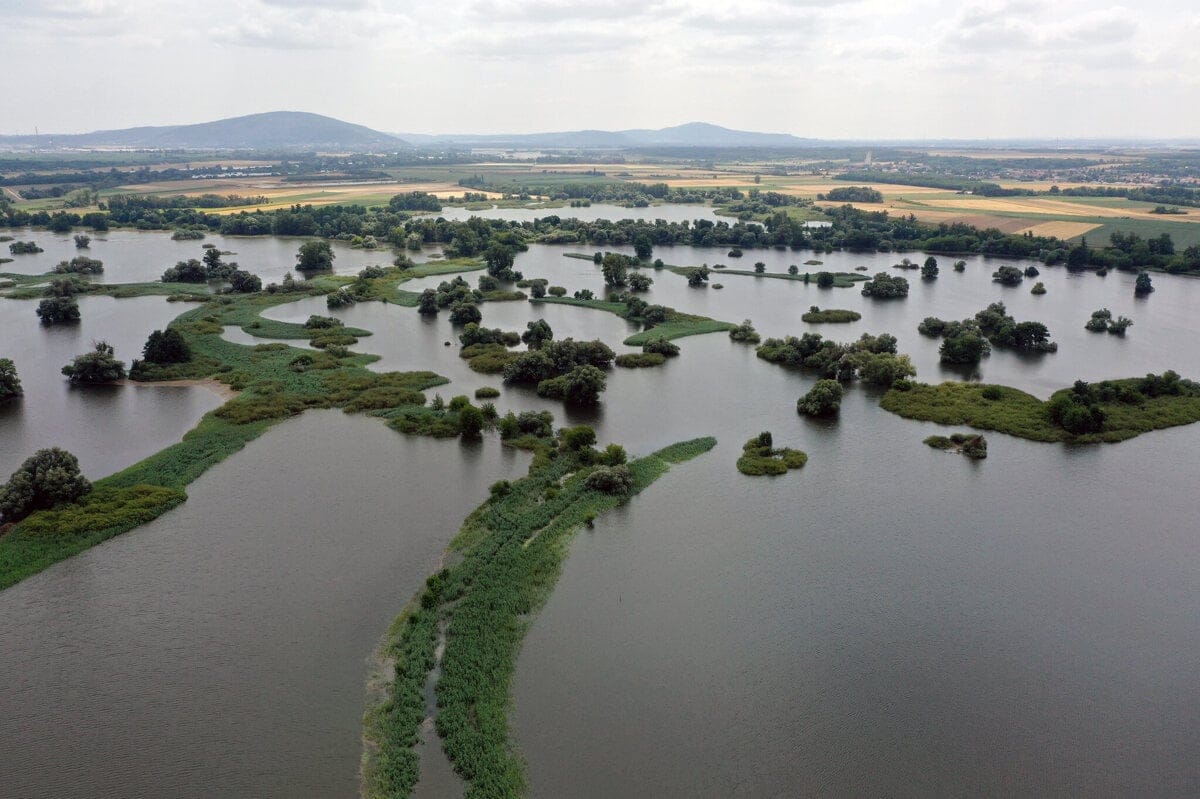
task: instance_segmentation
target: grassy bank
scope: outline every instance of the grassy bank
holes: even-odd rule
[[[668,340],[694,335],[733,330],[737,325],[712,319],[707,317],[684,313],[668,308],[666,321],[627,337],[623,343],[629,346],[640,346],[653,339],[664,338]],[[550,303],[582,307],[605,311],[626,318],[627,307],[624,303],[601,300],[590,300],[565,297],[544,297],[530,300],[535,303]]]
[[[31,514],[0,540],[0,590],[63,559],[160,516],[186,499],[185,486],[282,420],[311,408],[376,409],[393,398],[411,403],[413,394],[447,381],[431,372],[377,374],[364,367],[378,358],[344,350],[310,352],[279,343],[245,346],[222,339],[224,325],[237,325],[251,333],[276,338],[315,338],[330,332],[261,318],[262,310],[307,296],[309,292],[288,294],[223,295],[187,310],[170,325],[182,333],[194,356],[189,363],[144,370],[143,380],[215,377],[241,394],[207,415],[177,443],[120,472],[96,481],[94,491],[78,502]],[[339,285],[335,278],[321,278],[311,284],[309,291],[318,294]],[[369,331],[340,327],[339,334],[368,335]]]
[[[1096,402],[1105,417],[1101,430],[1073,434],[1052,419],[1051,405],[1059,398],[1068,396],[1072,389],[1061,389],[1046,402],[1012,387],[946,381],[940,385],[914,384],[907,390],[892,389],[885,394],[881,402],[883,408],[906,418],[935,422],[946,425],[969,425],[978,429],[993,430],[1033,441],[1082,443],[1117,442],[1151,431],[1200,421],[1200,394],[1186,393],[1177,395],[1129,397],[1127,401]],[[1106,381],[1106,384],[1134,389],[1142,378]]]
[[[424,713],[423,685],[432,667],[439,623],[446,623],[446,642],[437,689],[438,712],[437,725],[446,753],[468,784],[467,798],[522,795],[525,785],[522,763],[509,736],[507,712],[517,651],[530,623],[529,615],[542,606],[558,577],[570,540],[579,528],[649,486],[672,466],[705,453],[715,445],[715,439],[703,438],[677,444],[628,464],[633,483],[628,493],[613,495],[588,488],[586,478],[598,467],[586,465],[589,459],[560,449],[553,459],[539,456],[529,476],[496,489],[491,499],[470,514],[452,545],[462,560],[430,578],[424,590],[394,628],[388,652],[397,665],[389,700],[367,715],[367,735],[375,753],[365,769],[367,795],[374,797],[407,797],[418,779],[419,765],[413,748]]]

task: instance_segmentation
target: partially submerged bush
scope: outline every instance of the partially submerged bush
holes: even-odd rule
[[[126,378],[125,365],[114,357],[114,348],[103,341],[95,343],[92,351],[76,357],[72,363],[64,366],[61,371],[72,383],[93,385],[115,382]]]
[[[770,432],[765,431],[745,443],[742,454],[737,461],[737,467],[740,472],[749,476],[776,475],[783,475],[790,469],[799,469],[807,463],[807,455],[803,451],[787,448],[773,449],[773,438]]]
[[[837,380],[823,379],[817,381],[811,390],[801,397],[797,403],[797,410],[799,414],[814,416],[830,416],[838,413],[840,409],[840,403],[843,396],[843,387]]]
[[[619,495],[626,494],[632,489],[633,479],[630,469],[623,464],[613,466],[599,466],[585,478],[585,486],[589,489],[612,495]]]

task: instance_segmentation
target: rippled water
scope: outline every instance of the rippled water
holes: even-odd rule
[[[382,356],[375,369],[434,369],[453,382],[434,391],[446,397],[500,385],[499,409],[545,408],[639,454],[696,435],[717,435],[716,450],[679,468],[576,540],[557,590],[534,624],[518,664],[512,725],[528,765],[533,796],[1056,795],[1191,795],[1200,787],[1200,717],[1193,698],[1200,673],[1200,559],[1192,495],[1200,425],[1157,432],[1118,445],[1070,447],[989,435],[991,457],[980,463],[926,448],[921,439],[947,429],[885,414],[869,389],[849,389],[839,421],[808,421],[793,409],[815,378],[769,365],[722,334],[682,339],[682,355],[658,370],[613,370],[600,408],[570,411],[466,368],[446,313],[426,320],[409,308],[370,303],[332,313],[375,332],[355,348]],[[0,769],[0,781],[22,796],[351,795],[355,789],[363,681],[371,648],[490,481],[520,473],[527,461],[488,442],[481,449],[399,436],[372,420],[321,412],[288,422],[201,478],[178,510],[0,594],[0,671],[17,677],[0,694]],[[915,332],[922,317],[963,318],[999,300],[1019,319],[1045,321],[1061,351],[1034,359],[998,351],[980,365],[980,377],[1045,395],[1072,382],[1171,369],[1200,377],[1194,317],[1200,282],[1155,275],[1158,292],[1135,300],[1130,275],[1096,276],[1042,268],[1045,297],[991,283],[990,273],[1005,260],[971,258],[961,275],[942,257],[942,277],[927,284],[911,271],[908,300],[875,302],[857,291],[713,272],[724,289],[693,289],[679,275],[658,271],[646,300],[730,321],[751,318],[764,335],[894,333],[926,381],[959,376],[937,365],[937,342]],[[601,338],[617,349],[633,327],[608,312],[518,302],[483,304],[484,325],[518,330],[544,316],[559,337]],[[654,253],[671,264],[810,269],[889,271],[895,255],[828,254],[748,250],[739,262],[717,251],[674,246]],[[733,467],[742,442],[763,429],[811,455],[803,471],[778,478],[746,478]],[[562,254],[585,247],[537,247],[519,255],[516,268],[569,289],[604,290],[598,268]],[[182,309],[156,301],[105,301],[139,319],[125,346],[130,358],[150,329]],[[1102,306],[1135,319],[1126,339],[1083,331],[1089,313]],[[798,318],[811,305],[859,310],[864,319],[851,325],[807,325]],[[271,317],[297,322],[326,311],[321,297],[270,309]],[[22,328],[26,350],[51,346],[31,317]],[[105,417],[112,425],[134,413],[121,409]]]

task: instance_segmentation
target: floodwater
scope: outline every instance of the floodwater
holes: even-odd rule
[[[43,447],[61,446],[76,455],[86,476],[99,478],[134,463],[174,443],[206,413],[224,401],[208,388],[134,385],[72,387],[60,368],[93,347],[93,342],[103,339],[114,347],[115,356],[126,364],[139,357],[149,332],[162,328],[190,306],[168,303],[160,297],[117,299],[101,296],[78,297],[82,321],[74,325],[41,326],[36,313],[37,302],[0,299],[0,356],[14,360],[25,396],[0,404],[0,482],[6,479],[27,457]]]
[[[188,502],[156,521],[69,559],[0,594],[0,669],[6,676],[0,695],[0,786],[12,797],[355,797],[366,679],[371,651],[396,614],[433,570],[464,516],[486,497],[489,483],[524,472],[529,456],[500,447],[495,439],[476,445],[400,436],[372,419],[322,410],[285,422],[190,485]]]
[[[5,232],[22,241],[35,241],[45,252],[35,254],[9,255],[7,245],[1,245],[0,254],[13,259],[11,263],[0,264],[0,272],[39,274],[52,271],[59,262],[81,255],[103,261],[105,271],[89,278],[97,282],[118,283],[158,281],[165,271],[180,261],[203,258],[206,244],[212,244],[226,254],[222,260],[238,263],[240,268],[260,276],[264,283],[279,282],[290,272],[297,280],[303,276],[295,270],[297,252],[301,244],[313,237],[250,237],[209,234],[200,240],[174,241],[171,231],[142,231],[122,229],[90,234],[93,238],[88,249],[76,250],[72,234],[57,234],[46,230],[10,229]],[[355,249],[345,242],[331,241],[334,255],[333,272],[339,274],[353,274],[370,265],[390,266],[395,256],[391,249]]]
[[[1200,425],[1152,433],[1117,445],[1070,447],[989,434],[990,457],[979,463],[923,446],[922,438],[948,429],[888,415],[868,388],[848,389],[839,420],[813,421],[795,414],[795,401],[816,378],[765,363],[721,334],[682,339],[682,354],[660,369],[612,371],[599,409],[571,410],[467,369],[446,313],[427,320],[410,308],[368,303],[331,313],[374,332],[354,348],[382,356],[375,369],[433,369],[453,381],[428,393],[469,394],[482,384],[501,387],[498,409],[550,408],[560,424],[593,423],[601,437],[640,455],[680,439],[715,434],[719,447],[673,472],[576,539],[557,589],[534,621],[517,666],[511,722],[534,796],[1193,795],[1200,790],[1200,626],[1200,550],[1193,496]],[[19,796],[349,796],[355,792],[364,683],[371,649],[490,482],[522,473],[527,460],[488,441],[480,448],[399,436],[374,421],[325,411],[287,422],[196,481],[180,509],[0,593],[0,669],[11,678],[0,694],[0,783]],[[1061,350],[1038,358],[996,351],[979,366],[978,377],[1044,395],[1073,382],[1168,370],[1200,377],[1195,318],[1200,281],[1155,275],[1156,293],[1137,300],[1130,275],[1096,276],[1043,267],[1044,297],[989,280],[1003,259],[971,258],[960,275],[945,257],[936,282],[890,269],[900,255],[747,250],[740,261],[717,251],[674,246],[654,252],[670,264],[845,271],[903,273],[913,287],[907,300],[881,301],[801,282],[712,273],[724,289],[688,287],[683,276],[655,270],[647,301],[734,322],[750,317],[763,335],[894,333],[927,382],[962,376],[937,365],[937,342],[915,332],[925,315],[957,320],[1001,300],[1015,317],[1046,322]],[[485,326],[517,330],[544,316],[559,337],[601,338],[619,351],[632,326],[612,313],[511,301],[481,305]],[[604,291],[598,267],[562,254],[594,247],[537,247],[519,255],[516,268],[569,290]],[[763,429],[811,456],[805,469],[779,478],[744,478],[733,466],[743,442]],[[1126,338],[1085,332],[1084,321],[1101,306],[1135,320]],[[810,306],[857,309],[864,319],[851,325],[806,325],[799,317]],[[319,297],[268,310],[271,317],[297,322],[327,310]],[[128,345],[135,352],[165,303],[126,300],[143,321]]]

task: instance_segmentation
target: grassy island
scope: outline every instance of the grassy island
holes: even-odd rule
[[[764,431],[744,444],[742,453],[737,462],[737,468],[743,474],[750,476],[777,475],[786,474],[789,470],[802,468],[807,462],[807,454],[802,451],[788,448],[773,449],[772,433]]]
[[[1073,387],[1059,390],[1047,402],[1012,387],[958,382],[947,382],[937,385],[917,383],[888,391],[880,402],[883,408],[904,417],[948,425],[966,424],[978,429],[993,430],[1033,441],[1086,443],[1122,441],[1146,432],[1200,421],[1200,386],[1169,371],[1163,374],[1089,384],[1079,380]]]
[[[445,640],[436,692],[438,706],[436,724],[446,754],[467,783],[466,797],[517,796],[525,789],[524,769],[509,734],[507,718],[515,659],[533,614],[545,602],[557,579],[572,536],[581,527],[645,489],[673,465],[695,458],[715,446],[715,438],[702,438],[676,444],[624,465],[611,447],[602,453],[578,444],[580,427],[564,432],[557,442],[543,438],[527,478],[493,485],[491,498],[469,516],[450,548],[458,555],[455,564],[430,577],[421,593],[394,624],[386,653],[395,662],[395,676],[386,702],[368,713],[366,723],[369,757],[364,766],[366,796],[408,797],[419,776],[419,760],[414,748],[425,711],[424,685],[435,664],[439,636]]]

